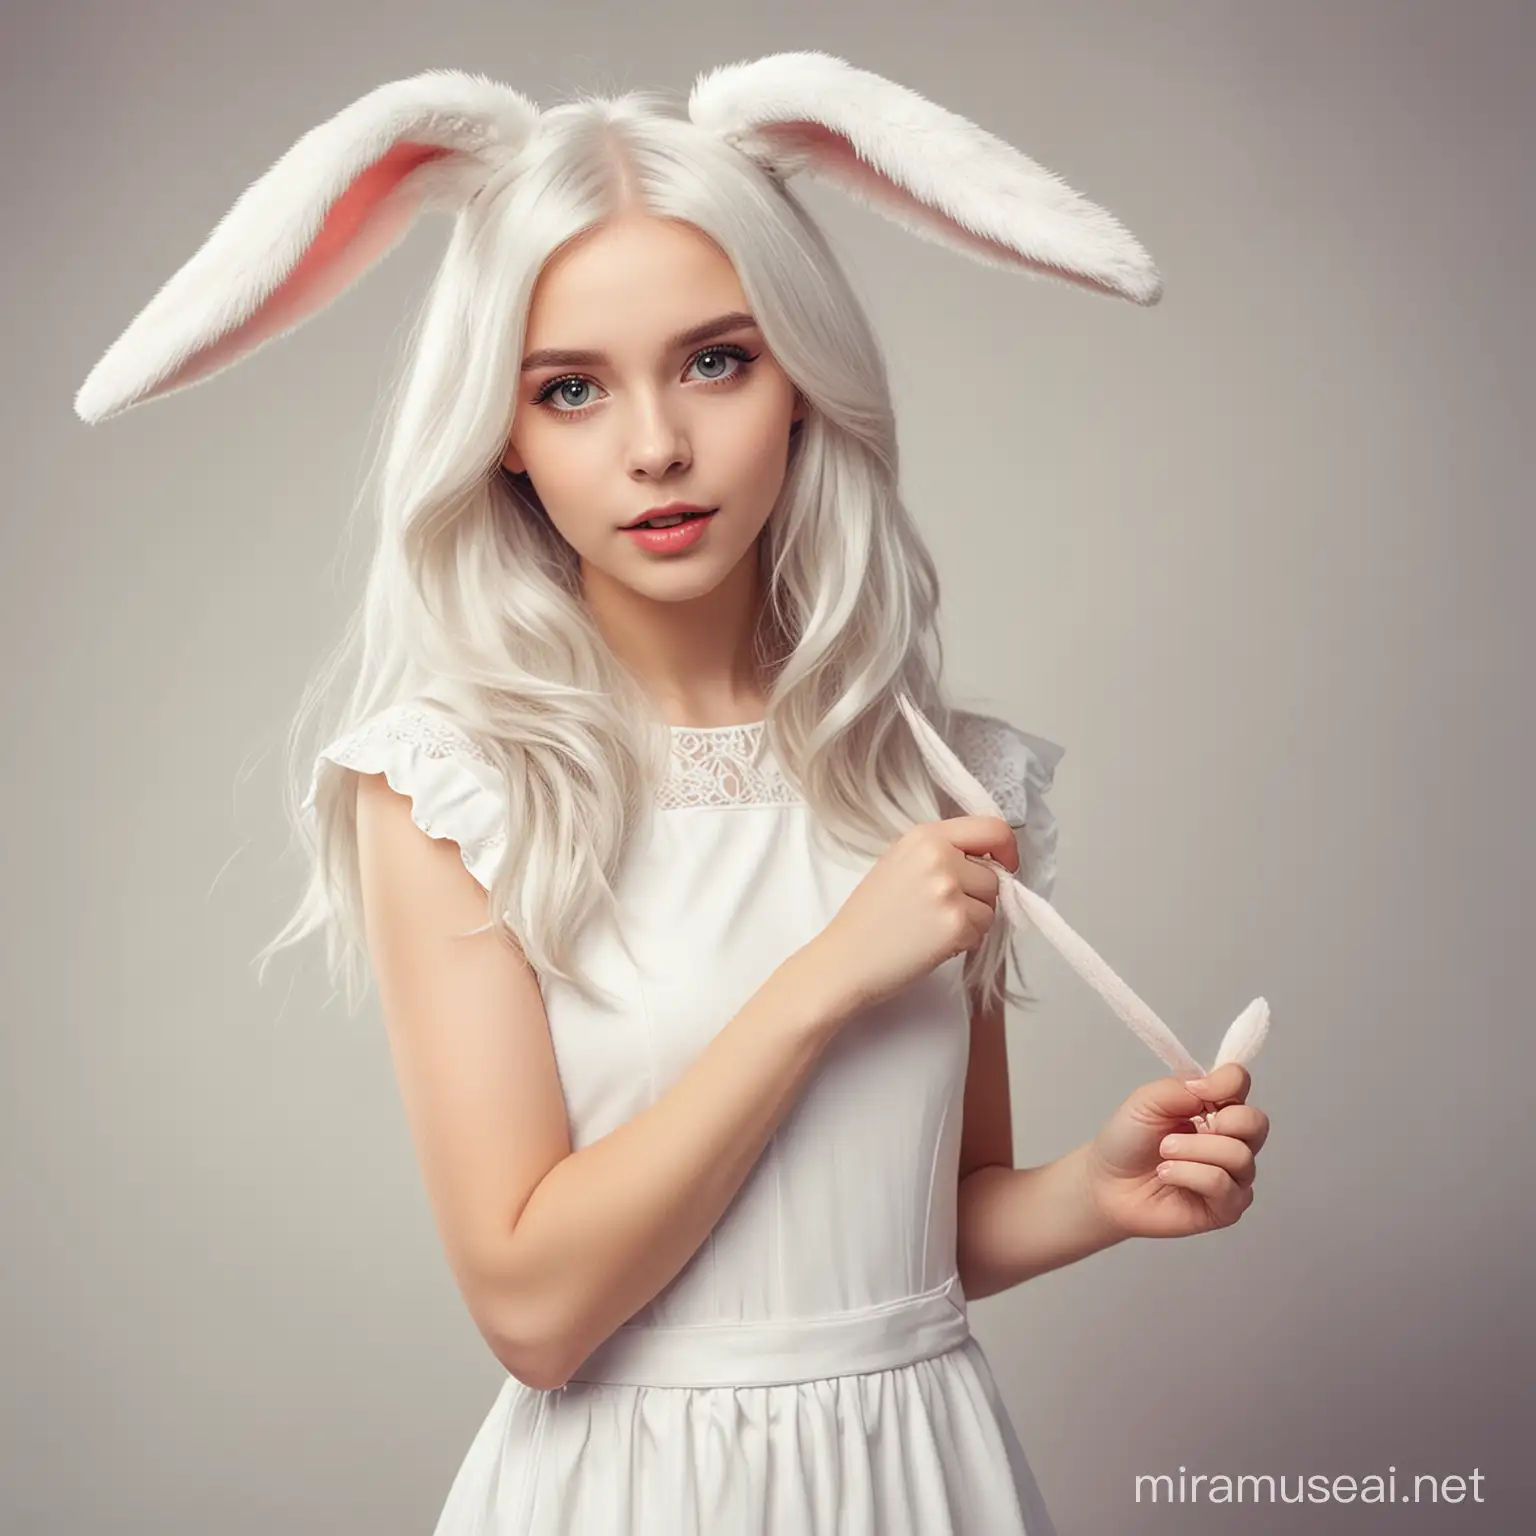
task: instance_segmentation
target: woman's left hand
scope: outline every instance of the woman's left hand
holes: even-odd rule
[[[1197,1093],[1171,1075],[1141,1086],[1119,1108],[1088,1145],[1086,1163],[1090,1192],[1100,1213],[1123,1236],[1170,1237],[1194,1235],[1234,1224],[1252,1202],[1256,1155],[1269,1135],[1269,1117],[1246,1102],[1252,1079],[1244,1066],[1231,1062],[1203,1080]],[[1208,1130],[1197,1130],[1195,1116],[1204,1117]]]

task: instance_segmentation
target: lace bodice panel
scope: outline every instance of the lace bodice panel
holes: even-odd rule
[[[658,808],[678,808],[713,805],[798,803],[800,797],[772,757],[756,760],[764,730],[762,721],[715,727],[669,726],[670,746],[666,772],[655,796]],[[407,702],[381,710],[323,750],[316,763],[304,809],[314,804],[320,770],[326,761],[363,771],[384,771],[386,762],[408,756],[436,763],[459,761],[494,769],[490,758],[470,736],[437,710]]]
[[[755,761],[765,729],[761,721],[716,727],[669,727],[671,742],[667,773],[654,798],[659,809],[746,804],[791,804],[802,799],[771,756]]]

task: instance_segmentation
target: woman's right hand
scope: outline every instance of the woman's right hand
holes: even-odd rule
[[[998,874],[969,855],[989,855],[1011,872],[1017,872],[1019,859],[1014,829],[999,817],[966,815],[914,825],[887,849],[847,898],[831,922],[801,951],[801,959],[812,960],[828,991],[837,1021],[887,998],[956,955],[976,948],[995,921],[999,886]]]

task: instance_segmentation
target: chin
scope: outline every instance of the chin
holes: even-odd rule
[[[632,584],[636,589],[660,602],[669,603],[691,601],[705,596],[721,585],[731,569],[716,562],[701,561],[686,571],[659,570],[647,573],[641,582]]]

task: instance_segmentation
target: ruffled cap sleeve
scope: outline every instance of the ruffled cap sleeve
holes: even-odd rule
[[[1020,878],[1042,898],[1050,900],[1056,879],[1057,821],[1047,796],[1052,786],[1055,770],[1066,748],[1043,737],[1026,732],[997,717],[961,711],[956,716],[954,751],[974,777],[986,788],[1015,830],[1020,860]]]
[[[506,844],[505,815],[500,773],[476,742],[443,714],[417,702],[395,704],[371,716],[324,747],[317,756],[301,813],[312,816],[323,784],[342,769],[383,774],[391,788],[409,797],[413,823],[429,836],[457,843],[466,869],[488,890]]]

